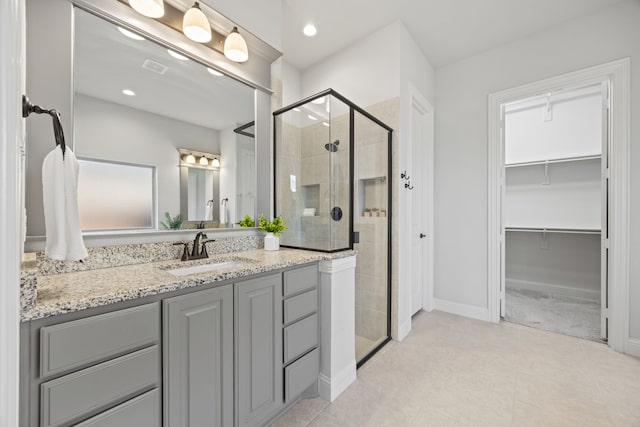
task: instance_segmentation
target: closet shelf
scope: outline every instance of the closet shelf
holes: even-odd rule
[[[505,227],[505,231],[510,232],[510,231],[527,232],[534,232],[539,233],[544,232],[551,233],[574,234],[601,234],[601,229],[585,229],[563,228],[555,228],[551,227],[547,228],[535,227]]]
[[[595,160],[601,159],[603,157],[600,155],[591,155],[589,156],[581,156],[565,158],[553,159],[535,161],[527,162],[513,163],[505,164],[505,168],[523,167],[526,166],[541,165],[557,163],[565,163],[578,161]]]

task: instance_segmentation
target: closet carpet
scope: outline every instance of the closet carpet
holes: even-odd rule
[[[640,426],[640,359],[618,353],[603,344],[505,322],[494,324],[435,311],[430,313],[422,312],[413,317],[411,333],[401,342],[391,341],[357,371],[357,379],[332,404],[318,398],[302,400],[275,422],[273,427],[370,427],[446,427],[450,426],[491,427],[572,427],[636,427]]]
[[[542,292],[530,290],[507,288],[506,293],[506,313],[505,320],[510,322],[576,337],[597,341],[601,341],[600,332],[600,301],[578,298],[569,296],[553,295]]]

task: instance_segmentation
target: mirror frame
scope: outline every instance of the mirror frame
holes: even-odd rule
[[[256,191],[257,195],[256,216],[260,213],[272,214],[271,111],[271,64],[281,56],[281,52],[244,30],[251,57],[249,61],[243,64],[234,63],[218,52],[190,40],[182,34],[153,19],[140,15],[122,1],[104,0],[68,0],[64,1],[30,0],[26,5],[27,27],[27,55],[26,90],[31,99],[61,112],[67,135],[68,146],[73,147],[73,33],[74,7],[78,7],[101,18],[141,34],[150,40],[183,54],[204,65],[220,71],[254,89],[255,103]],[[29,215],[39,220],[42,197],[39,175],[41,161],[51,148],[41,142],[50,140],[50,123],[45,120],[28,120],[27,124],[27,146],[31,156],[27,156],[27,168],[37,173],[33,179],[37,182],[30,186],[25,185],[27,206],[33,210]],[[109,244],[118,244],[130,240],[131,234],[150,235],[151,241],[164,241],[176,239],[166,236],[183,231],[147,231],[83,232],[87,247]],[[24,250],[31,251],[44,249],[44,231],[37,230],[41,235],[28,234]],[[212,23],[222,28],[231,28],[238,25],[218,13]]]

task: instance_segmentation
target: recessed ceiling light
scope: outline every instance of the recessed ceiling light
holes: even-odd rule
[[[118,26],[117,29],[124,35],[129,38],[136,40],[141,41],[145,40],[145,38],[133,32]]]
[[[167,49],[167,50],[170,55],[171,56],[179,60],[183,61],[187,61],[189,58],[170,49]]]
[[[207,71],[211,74],[215,76],[220,77],[224,76],[224,74],[218,71],[211,68],[207,67]]]
[[[129,89],[125,89],[121,91],[123,92],[122,93],[128,96],[135,96],[135,92]]]
[[[317,118],[309,114],[306,116],[310,119],[316,121],[314,120],[318,120]]]
[[[311,37],[315,36],[317,33],[317,29],[314,24],[309,23],[303,28],[303,32],[305,36]]]

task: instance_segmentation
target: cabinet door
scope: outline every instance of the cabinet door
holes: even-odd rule
[[[164,425],[169,427],[230,426],[233,422],[233,289],[231,284],[217,288],[193,293],[168,299],[163,302],[164,376]]]
[[[280,273],[268,276],[250,280],[236,284],[236,330],[237,420],[237,425],[244,426],[262,425],[283,407],[282,374],[282,282]]]

